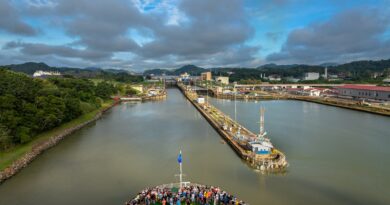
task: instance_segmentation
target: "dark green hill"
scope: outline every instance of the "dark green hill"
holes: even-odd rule
[[[104,69],[93,67],[87,68],[83,68],[57,67],[51,67],[44,63],[27,62],[22,64],[16,64],[1,66],[2,67],[9,69],[16,72],[21,72],[26,74],[31,75],[36,71],[40,70],[45,71],[58,71],[63,75],[72,76],[78,78],[98,78],[108,80],[114,80],[122,82],[139,82],[143,80],[142,76],[136,75],[124,70],[112,69]]]
[[[179,75],[186,72],[192,75],[200,75],[200,73],[207,71],[203,68],[193,65],[186,65],[184,66],[183,66],[173,71],[174,76],[175,75]]]

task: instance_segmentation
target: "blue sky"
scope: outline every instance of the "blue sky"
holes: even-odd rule
[[[267,63],[288,64],[292,63],[309,64],[318,64],[328,62],[340,63],[365,59],[390,59],[390,1],[382,0],[356,0],[352,1],[324,0],[195,0],[94,0],[0,0],[0,64],[22,63],[27,61],[44,62],[53,66],[58,66],[119,68],[137,71],[154,68],[172,68],[187,64],[194,64],[206,67],[221,67],[225,66],[254,67]]]

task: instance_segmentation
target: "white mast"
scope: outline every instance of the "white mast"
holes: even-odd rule
[[[258,139],[260,140],[264,140],[264,136],[267,134],[264,127],[264,120],[265,122],[264,117],[265,109],[266,108],[262,107],[260,109],[260,120],[259,124],[260,124],[259,128],[259,132]]]
[[[235,112],[234,117],[236,123],[237,121],[237,115],[236,100],[236,96],[237,92],[236,87],[236,81],[234,84],[234,90],[233,88],[234,92],[234,114]]]
[[[260,135],[262,135],[264,134],[264,113],[265,109],[262,107],[260,110],[260,133],[259,131]]]

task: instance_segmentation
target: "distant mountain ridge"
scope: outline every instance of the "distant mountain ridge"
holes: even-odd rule
[[[58,71],[63,74],[67,75],[71,75],[79,77],[92,77],[103,74],[104,73],[111,73],[115,74],[124,73],[128,74],[135,75],[135,73],[129,71],[117,69],[104,69],[97,67],[78,68],[66,67],[52,67],[42,62],[37,63],[35,62],[25,62],[27,63],[20,64],[16,64],[6,65],[0,66],[1,67],[9,68],[13,71],[27,73],[25,74],[31,75],[35,72],[39,70],[46,71]]]
[[[192,75],[198,75],[201,73],[206,71],[206,69],[193,65],[186,65],[179,68],[171,70],[167,69],[153,69],[144,71],[144,75],[152,75],[150,74],[157,75],[164,75],[162,74],[169,75],[179,75],[186,72]]]
[[[328,73],[345,73],[353,75],[358,75],[362,74],[368,76],[375,72],[390,72],[390,59],[386,60],[369,60],[355,61],[338,65],[335,63],[325,63],[318,65],[292,64],[290,65],[266,64],[254,68],[222,67],[208,69],[196,66],[197,65],[185,65],[175,69],[164,69],[158,68],[144,71],[143,75],[179,75],[186,72],[192,75],[200,75],[200,73],[211,70],[214,74],[223,75],[231,75],[227,73],[235,73],[246,76],[246,78],[250,78],[252,76],[255,78],[263,74],[269,75],[272,74],[277,74],[283,76],[297,76],[301,75],[305,72],[318,72],[323,73],[326,66],[328,69]],[[44,63],[26,62],[27,63],[19,64],[5,65],[0,67],[5,67],[18,72],[22,72],[31,75],[37,70],[50,71],[58,71],[62,73],[80,77],[92,77],[106,73],[111,74],[125,74],[136,75],[136,73],[124,70],[112,69],[104,69],[97,67],[78,68],[62,67],[51,67]]]
[[[354,61],[349,63],[339,64],[330,62],[317,65],[295,64],[286,65],[270,64],[266,64],[253,68],[224,67],[214,68],[210,69],[215,73],[232,72],[236,71],[241,72],[248,72],[242,69],[249,69],[253,73],[259,71],[266,73],[284,74],[291,74],[296,75],[299,71],[300,73],[307,72],[324,72],[324,68],[327,67],[329,72],[382,72],[387,69],[390,69],[390,59],[386,60],[376,60],[378,61],[370,60]],[[182,73],[186,72],[192,75],[198,75],[202,72],[210,70],[193,65],[186,65],[179,68],[170,70],[171,69],[156,69],[148,70],[144,71],[144,75],[151,75],[149,74],[160,75],[164,74],[167,75],[178,75]]]

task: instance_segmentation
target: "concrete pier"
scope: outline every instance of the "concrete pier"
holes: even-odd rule
[[[257,136],[249,130],[235,121],[218,109],[213,106],[209,104],[201,104],[197,102],[198,96],[193,90],[189,89],[183,84],[178,84],[179,88],[186,97],[194,106],[204,117],[210,124],[221,136],[233,149],[241,158],[245,160],[254,168],[263,170],[276,171],[284,170],[288,165],[285,155],[280,151],[274,148],[272,151],[272,153],[267,156],[261,157],[254,153],[247,147],[247,143],[252,140],[254,140]],[[235,134],[233,133],[237,133],[238,129],[243,136],[246,138],[241,140],[236,139]]]

